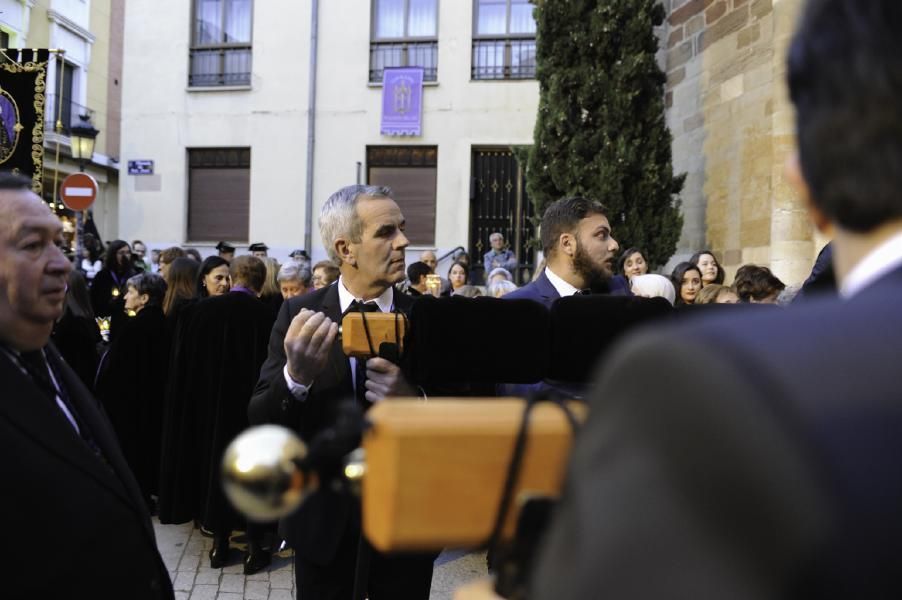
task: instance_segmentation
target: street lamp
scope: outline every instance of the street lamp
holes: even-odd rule
[[[85,162],[93,159],[94,150],[96,138],[99,132],[90,121],[90,115],[82,113],[79,117],[79,123],[69,128],[71,154],[73,159],[78,161],[80,172],[85,172]],[[76,211],[76,266],[82,260],[84,232],[84,211]]]
[[[91,124],[89,114],[79,115],[79,123],[70,127],[69,131],[70,135],[70,145],[72,157],[79,162],[80,171],[84,173],[84,165],[86,161],[91,161],[93,157],[96,138],[100,132]]]

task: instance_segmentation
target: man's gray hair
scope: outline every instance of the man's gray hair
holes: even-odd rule
[[[321,238],[330,258],[337,264],[341,264],[341,260],[336,251],[334,245],[335,239],[344,238],[353,242],[360,242],[363,231],[363,225],[356,210],[357,203],[360,196],[392,198],[392,190],[386,186],[350,185],[340,189],[329,197],[322,207],[319,223]]]
[[[277,277],[279,283],[286,281],[297,281],[301,283],[306,287],[310,287],[312,276],[310,269],[306,266],[298,261],[290,260],[280,267]]]

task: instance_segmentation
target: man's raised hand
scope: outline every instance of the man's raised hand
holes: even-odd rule
[[[310,386],[314,380],[325,367],[334,341],[338,333],[338,324],[334,322],[323,313],[303,308],[292,320],[286,333],[284,341],[284,348],[287,360],[289,374],[293,380],[306,386]]]

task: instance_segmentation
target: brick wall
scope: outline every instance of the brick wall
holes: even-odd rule
[[[783,164],[794,147],[792,109],[784,86],[784,56],[802,0],[663,0],[668,17],[664,34],[667,120],[674,137],[673,150],[675,171],[688,173],[682,197],[685,225],[678,251],[671,264],[687,258],[693,251],[710,246],[725,265],[729,282],[738,266],[751,262],[770,266],[786,284],[801,283],[810,269],[817,245],[805,212],[783,178]]]

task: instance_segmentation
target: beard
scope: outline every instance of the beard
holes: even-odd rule
[[[597,261],[592,258],[580,243],[577,242],[576,251],[573,260],[573,269],[583,280],[587,288],[594,293],[604,293],[609,291],[609,281],[613,274],[610,266],[606,263]]]

